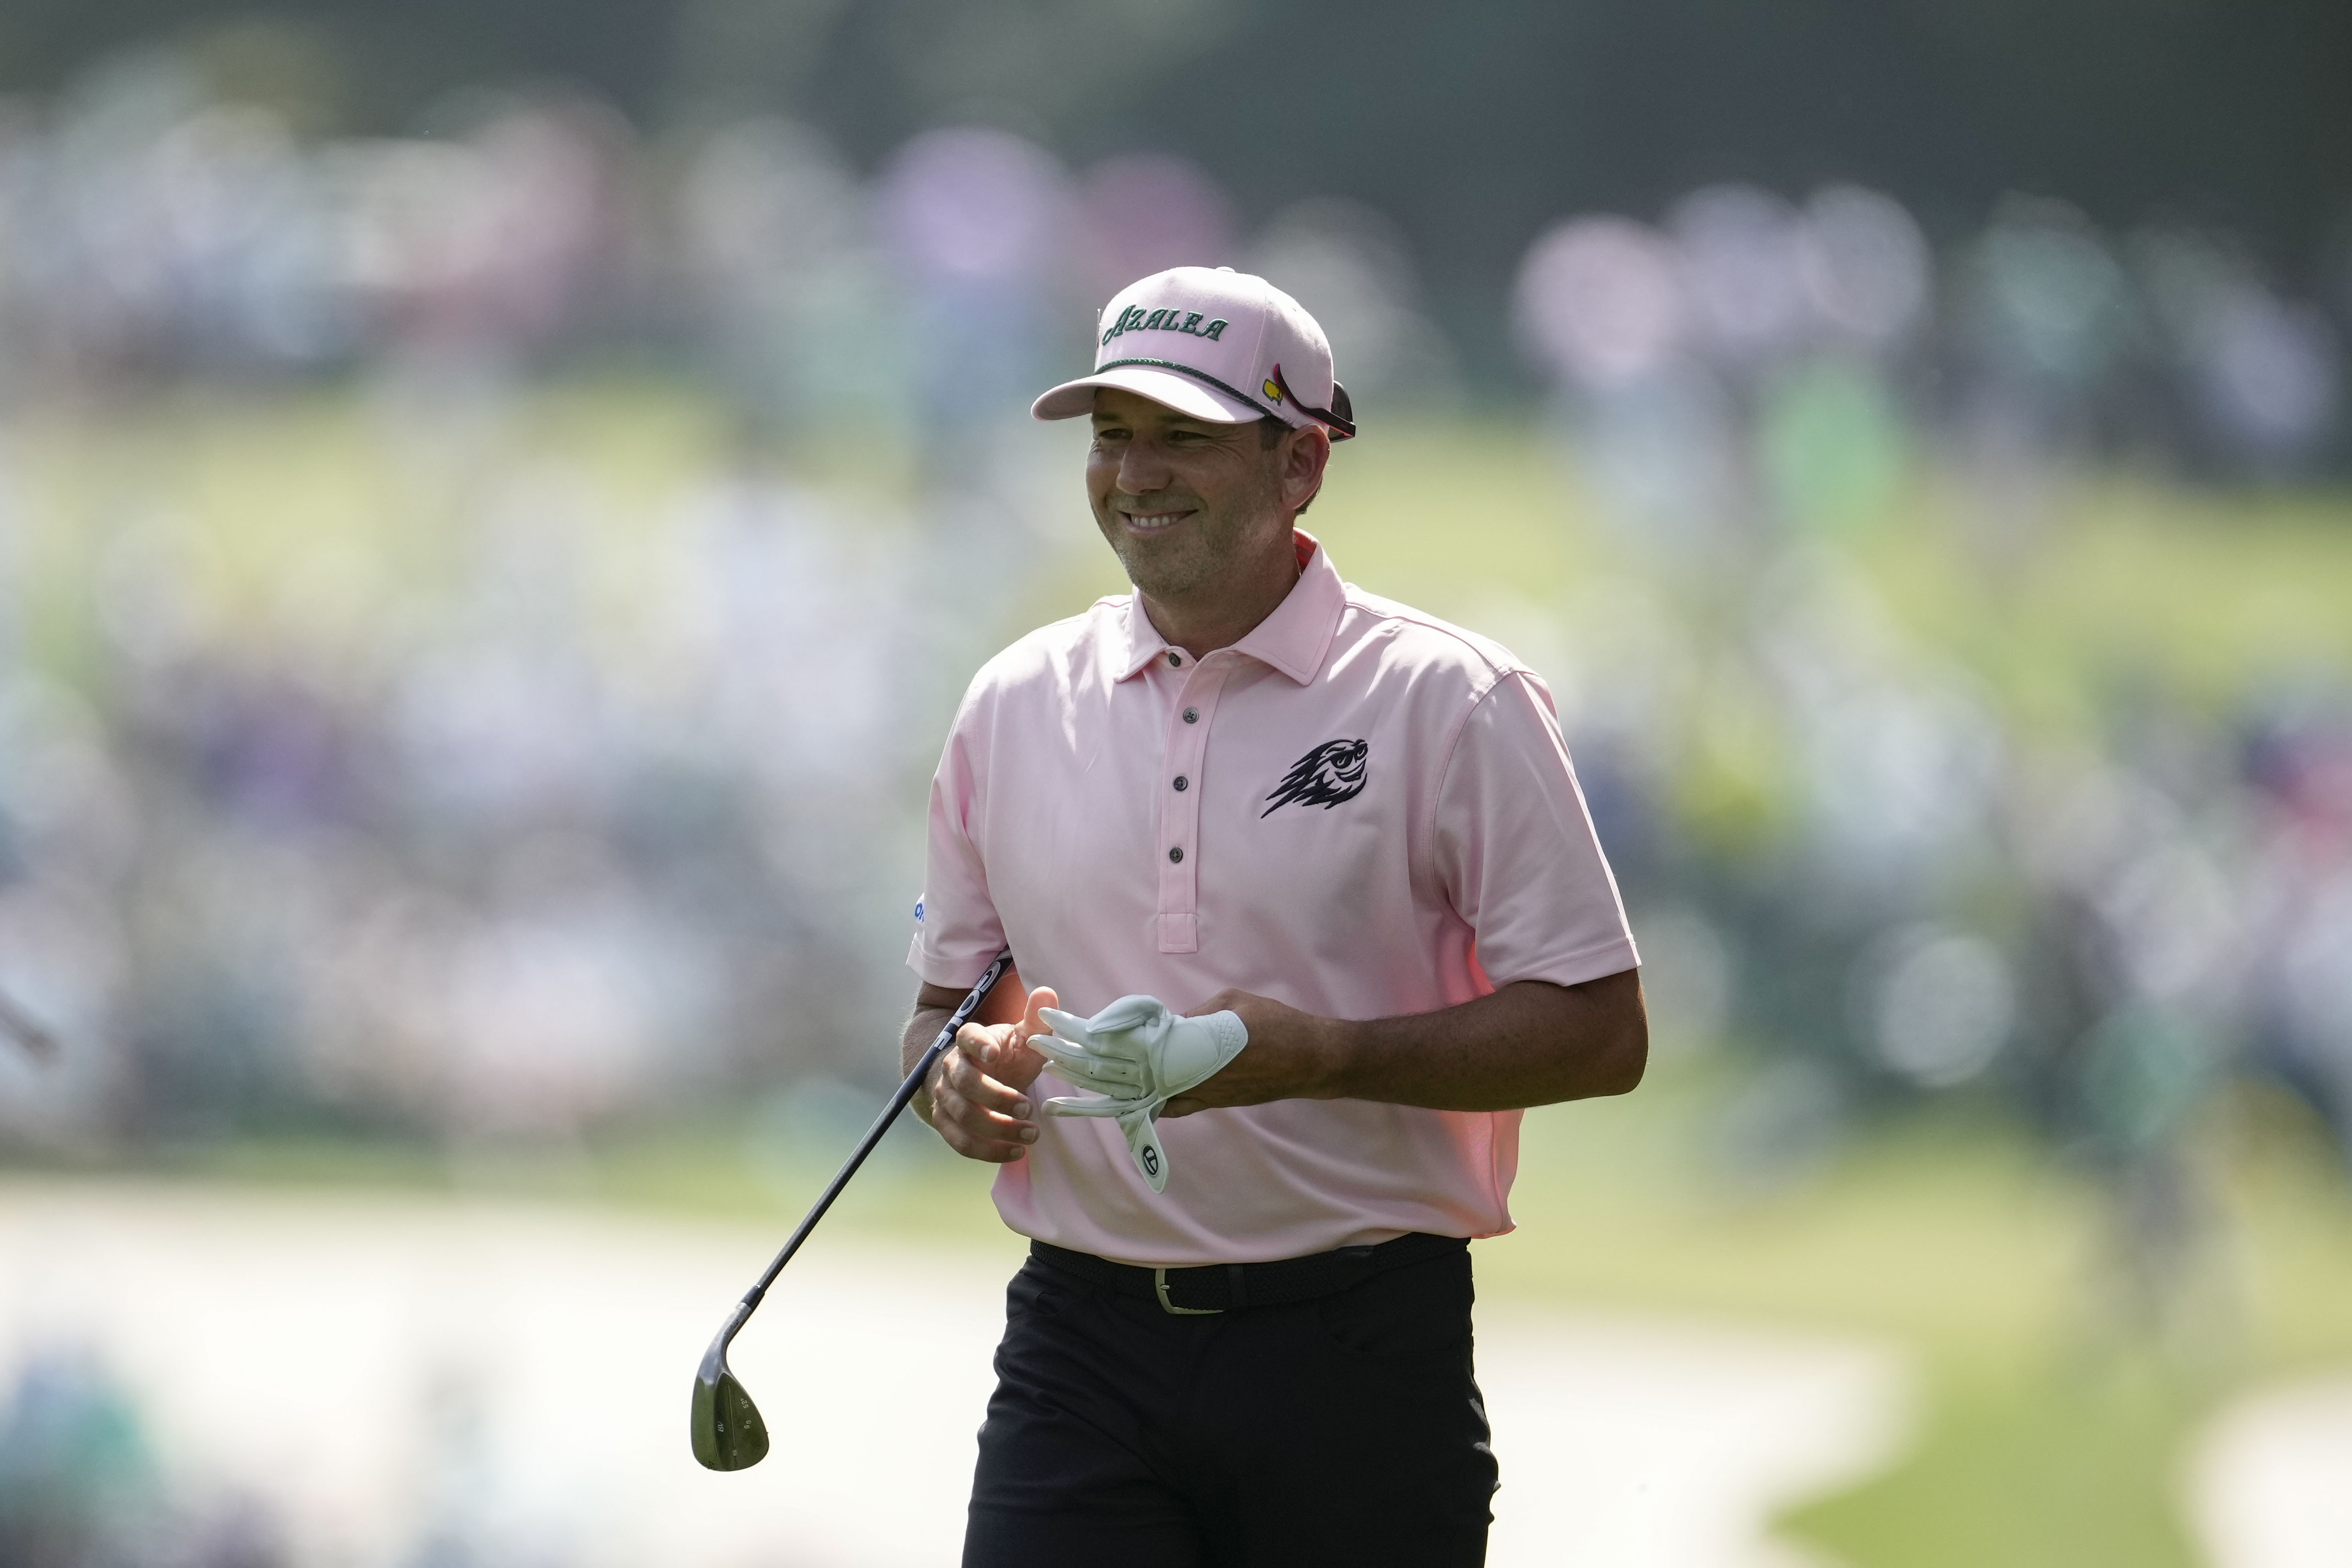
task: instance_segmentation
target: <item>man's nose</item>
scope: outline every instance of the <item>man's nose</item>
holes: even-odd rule
[[[1165,455],[1154,442],[1130,441],[1122,454],[1118,477],[1119,488],[1129,494],[1140,494],[1163,488],[1169,483],[1170,472]]]

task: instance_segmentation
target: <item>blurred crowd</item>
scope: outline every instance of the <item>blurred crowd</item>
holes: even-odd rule
[[[944,707],[996,629],[936,607],[1035,564],[1041,456],[1021,419],[1029,395],[1080,357],[1098,300],[1160,265],[1230,262],[1271,275],[1326,323],[1367,425],[1465,404],[1469,377],[1395,228],[1360,202],[1308,200],[1246,226],[1212,176],[1174,156],[1123,155],[1079,171],[1005,131],[929,132],[864,175],[800,125],[758,119],[652,141],[577,98],[482,98],[415,140],[309,139],[152,55],[1,118],[0,471],[0,992],[68,1047],[51,1068],[0,1060],[0,1113],[23,1139],[202,1136],[283,1124],[541,1136],[800,1079],[871,1079],[904,990],[902,908],[920,876],[912,826]],[[1736,1041],[1764,1058],[1724,1146],[1757,1171],[1788,1164],[1875,1109],[1956,1089],[2000,1093],[2117,1180],[2151,1268],[2195,1223],[2180,1139],[2212,1085],[2250,1071],[2291,1088],[2352,1148],[2352,688],[2341,668],[2280,671],[2216,706],[2116,676],[2072,732],[2028,731],[1957,658],[1902,627],[1855,562],[1931,469],[1962,476],[1962,525],[1991,571],[2016,569],[2062,519],[2054,478],[2086,464],[2127,464],[2184,484],[2277,484],[2343,471],[2346,286],[2301,299],[2228,234],[2182,227],[2109,236],[2063,205],[2019,198],[1940,246],[1892,195],[1838,185],[1802,197],[1716,185],[1654,216],[1567,217],[1530,245],[1513,293],[1513,331],[1568,470],[1612,524],[1615,565],[1507,638],[1546,669],[1636,917],[1666,1038]],[[28,429],[189,388],[238,395],[289,386],[354,389],[387,449],[437,486],[459,541],[432,570],[365,562],[358,591],[288,572],[307,614],[247,615],[210,585],[209,543],[169,494],[136,495],[69,559],[44,542],[22,474]],[[497,422],[539,377],[614,363],[701,377],[744,419],[743,452],[684,479],[650,525]],[[851,517],[795,481],[791,458],[876,435],[909,464],[905,507]]]
[[[1213,256],[1282,279],[1345,343],[1349,381],[1385,405],[1447,397],[1462,379],[1398,229],[1360,201],[1303,200],[1244,232],[1216,181],[1178,157],[1122,154],[1077,171],[1016,134],[968,128],[918,135],[866,178],[802,126],[761,118],[647,139],[593,100],[546,93],[469,98],[413,139],[301,137],[270,109],[218,100],[188,61],[158,50],[123,58],[48,104],[0,105],[0,389],[20,402],[172,376],[226,382],[341,374],[405,355],[524,366],[617,351],[716,368],[746,403],[798,429],[912,417],[954,426],[1005,406],[1081,345],[1099,300],[1145,269]],[[2174,225],[2109,236],[2061,203],[2014,197],[1937,257],[1905,207],[1885,194],[1832,185],[1796,204],[1751,186],[1712,186],[1675,203],[1655,225],[1607,216],[1565,220],[1534,240],[1518,279],[1517,322],[1532,364],[1640,445],[1682,447],[1752,413],[1780,484],[1866,486],[1874,449],[1847,458],[1842,474],[1806,473],[1867,425],[1883,389],[1953,440],[2010,458],[2098,450],[2222,476],[2341,472],[2347,458],[2343,347],[2352,310],[2352,255],[2286,259],[2303,297],[2287,290],[2275,266],[2223,231]],[[1692,469],[1679,496],[1641,498],[1663,513],[1726,514],[1720,475]]]
[[[1446,347],[1418,310],[1412,270],[1392,226],[1360,203],[1307,200],[1276,215],[1244,246],[1227,197],[1207,174],[1172,156],[1116,156],[1075,174],[1044,149],[1009,132],[965,128],[919,135],[866,179],[803,126],[763,118],[648,142],[605,108],[573,95],[489,96],[453,110],[446,133],[410,140],[300,140],[268,110],[210,100],[201,76],[166,53],[139,56],[102,71],[53,107],[0,114],[0,393],[25,401],[179,378],[232,384],[346,374],[398,361],[525,370],[614,355],[715,371],[749,411],[801,433],[917,420],[934,436],[1003,416],[1043,375],[1084,349],[1099,300],[1143,271],[1210,257],[1266,268],[1317,297],[1359,380],[1418,386],[1445,378]]]
[[[2212,1091],[2250,1079],[2292,1096],[2352,1152],[2352,681],[2342,669],[2285,673],[2215,709],[2113,671],[2090,710],[2063,730],[2017,721],[1979,676],[1903,630],[1853,562],[1817,543],[1782,542],[1726,552],[1675,602],[1624,578],[1591,583],[1558,624],[1559,692],[1579,768],[1633,910],[1661,1042],[1735,1041],[1766,1064],[1728,1108],[1716,1152],[1734,1176],[1769,1184],[1803,1172],[1857,1125],[1950,1092],[2009,1106],[2114,1191],[2121,1279],[2132,1308],[2159,1308],[2202,1266],[2214,1225]]]
[[[0,801],[5,801],[0,983],[62,1043],[47,1064],[10,1055],[11,1088],[58,1131],[187,1139],[271,1127],[439,1128],[474,1138],[561,1135],[634,1107],[706,1103],[772,1070],[788,1044],[795,1073],[866,1074],[878,982],[900,928],[877,912],[877,877],[893,910],[918,876],[894,849],[902,790],[929,747],[899,721],[934,668],[915,605],[935,586],[914,565],[905,526],[849,527],[800,489],[756,467],[698,476],[627,551],[609,547],[612,500],[578,475],[499,447],[456,487],[454,562],[417,583],[367,574],[347,616],[296,554],[289,605],[241,613],[205,559],[205,524],[182,513],[131,523],[100,547],[70,589],[89,595],[89,679],[70,680],[21,628],[0,689]],[[0,577],[28,605],[45,584]]]
[[[2091,462],[2243,484],[2324,473],[2341,458],[2344,330],[2317,306],[2283,297],[2227,237],[2155,228],[2116,242],[2060,205],[2013,199],[1974,237],[1939,256],[1903,205],[1881,193],[1832,185],[1795,203],[1748,186],[1697,190],[1650,225],[1612,216],[1563,220],[1531,247],[1517,281],[1516,321],[1549,388],[1552,426],[1572,477],[1596,495],[1631,570],[1591,585],[1559,621],[1572,742],[1628,892],[1652,913],[1641,935],[1673,1033],[1741,1038],[1771,1061],[1733,1109],[1721,1150],[1753,1176],[1800,1166],[1866,1113],[1965,1086],[2008,1101],[2111,1185],[2125,1305],[2151,1310],[2179,1298],[2215,1219],[2198,1132],[2213,1088],[2251,1076],[2294,1094],[2352,1151],[2352,669],[2315,661],[2251,671],[2218,702],[2130,668],[2085,670],[2071,721],[2032,724],[1957,655],[1906,629],[1859,562],[1885,531],[1922,528],[1922,466],[1950,478],[1955,572],[1998,617],[2063,528],[2063,476]]]

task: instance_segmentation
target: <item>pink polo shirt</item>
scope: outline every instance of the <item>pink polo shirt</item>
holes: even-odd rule
[[[962,989],[1008,944],[1027,984],[1055,986],[1066,1011],[1089,1015],[1127,993],[1152,994],[1183,1012],[1230,985],[1327,1016],[1367,1018],[1432,1012],[1527,978],[1570,985],[1635,967],[1639,960],[1543,683],[1497,644],[1344,583],[1315,540],[1298,534],[1302,576],[1281,605],[1241,642],[1196,660],[1168,644],[1131,595],[1026,636],[980,670],[955,718],[931,795],[927,881],[908,963],[926,982]],[[1149,1190],[1109,1120],[1047,1117],[1026,1159],[1000,1168],[993,1199],[1013,1229],[1056,1245],[1147,1266],[1261,1261],[1384,1240],[1412,1230],[1475,1237],[1507,1231],[1520,1113],[1441,1111],[1369,1101],[1297,1100],[1161,1121],[1171,1174],[1164,1195]],[[1074,1093],[1047,1074],[1036,1094]]]

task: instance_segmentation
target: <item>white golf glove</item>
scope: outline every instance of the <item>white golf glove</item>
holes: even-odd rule
[[[1156,1120],[1167,1102],[1220,1071],[1247,1045],[1247,1030],[1237,1015],[1228,1010],[1193,1018],[1179,1016],[1156,998],[1139,994],[1123,997],[1088,1019],[1045,1007],[1041,1014],[1054,1034],[1031,1036],[1027,1043],[1053,1062],[1058,1074],[1076,1087],[1096,1091],[1101,1098],[1057,1097],[1045,1101],[1047,1114],[1116,1117],[1139,1173],[1156,1194],[1166,1191],[1169,1161],[1156,1136]]]

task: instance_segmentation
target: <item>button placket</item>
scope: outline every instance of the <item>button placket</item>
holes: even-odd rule
[[[1197,952],[1200,804],[1206,749],[1215,702],[1226,677],[1218,664],[1189,660],[1186,676],[1176,690],[1170,710],[1160,780],[1158,946],[1162,952]]]

